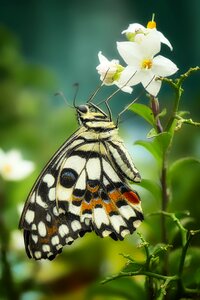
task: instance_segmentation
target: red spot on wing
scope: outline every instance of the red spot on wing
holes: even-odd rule
[[[126,199],[127,200],[133,204],[138,204],[140,203],[140,199],[138,195],[132,191],[127,192],[123,193],[123,195]]]

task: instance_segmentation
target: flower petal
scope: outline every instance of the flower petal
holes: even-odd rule
[[[173,49],[173,48],[171,44],[167,38],[159,31],[158,30],[160,37],[161,44],[162,43],[166,45],[170,48],[171,52]]]
[[[157,55],[153,60],[152,72],[156,75],[158,76],[162,76],[164,77],[169,76],[177,72],[178,70],[177,66],[170,60],[160,55]]]
[[[157,95],[161,87],[162,82],[161,81],[156,79],[154,74],[153,73],[153,72],[148,70],[147,72],[143,71],[143,75],[142,84],[144,88],[145,88],[147,92],[154,96],[158,96]]]
[[[148,57],[151,58],[155,56],[159,51],[160,53],[161,45],[160,38],[159,34],[157,30],[151,30],[142,41],[139,45],[140,47],[140,52],[142,52],[144,57]]]
[[[140,71],[137,71],[137,69],[131,66],[127,66],[122,72],[118,81],[118,82],[121,86],[123,85],[132,86],[137,84],[141,82],[141,80]]]
[[[123,67],[119,65],[119,60],[116,60],[114,59],[110,61],[103,55],[101,51],[98,54],[98,56],[100,63],[96,68],[97,71],[100,76],[100,80],[104,82],[105,85],[112,85],[114,81],[114,77],[119,70],[120,67],[120,69],[122,68],[123,70]]]
[[[127,33],[137,33],[138,31],[145,32],[146,30],[146,28],[142,25],[138,23],[132,23],[134,24],[130,24],[126,30],[122,31],[122,34]]]
[[[129,86],[125,85],[127,86],[120,85],[117,81],[116,84],[118,87],[119,88],[124,92],[131,94],[133,90],[133,88]]]
[[[137,68],[139,68],[139,62],[140,62],[142,58],[142,54],[140,50],[139,44],[132,42],[117,42],[117,49],[120,55],[123,59],[128,65],[134,66]]]

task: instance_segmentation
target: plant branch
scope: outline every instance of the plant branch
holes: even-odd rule
[[[175,119],[177,119],[179,124],[178,123],[178,127],[182,127],[180,126],[184,123],[190,125],[197,126],[195,127],[200,127],[200,122],[196,122],[191,119],[192,118],[187,119],[180,117],[182,116],[177,115],[176,114]]]
[[[154,215],[161,214],[172,219],[175,223],[179,229],[181,234],[182,240],[182,245],[185,245],[186,243],[186,239],[187,231],[183,226],[180,221],[176,216],[175,213],[171,213],[164,211],[160,211],[158,212],[153,213],[150,215]]]
[[[180,99],[183,91],[182,85],[183,83],[191,74],[200,70],[200,67],[196,66],[198,67],[191,68],[177,79],[173,81],[172,79],[165,78],[161,78],[161,80],[169,84],[175,91],[175,98],[173,110],[173,113],[168,122],[166,126],[166,131],[169,131],[171,128],[176,118],[177,112],[178,112]]]
[[[110,281],[114,280],[118,278],[124,277],[137,276],[148,276],[157,279],[166,281],[167,280],[174,281],[179,279],[178,275],[168,276],[166,276],[161,274],[153,273],[155,272],[146,271],[138,270],[140,271],[128,272],[119,272],[118,274],[108,277],[100,283],[104,284]]]

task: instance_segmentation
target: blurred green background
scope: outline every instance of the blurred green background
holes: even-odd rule
[[[139,260],[144,259],[141,250],[137,248],[138,238],[136,234],[126,238],[124,242],[116,242],[110,239],[101,239],[90,233],[64,250],[62,254],[53,261],[36,262],[27,259],[22,242],[22,233],[18,230],[19,212],[34,181],[44,165],[56,150],[77,127],[74,111],[67,107],[62,98],[53,96],[58,91],[63,91],[67,99],[72,102],[74,92],[73,83],[78,82],[80,86],[77,102],[82,103],[86,100],[99,84],[99,77],[95,69],[98,64],[97,54],[101,50],[109,59],[118,58],[115,42],[125,39],[120,33],[131,23],[137,22],[145,25],[155,12],[158,30],[162,31],[174,47],[173,53],[163,45],[162,54],[176,63],[179,68],[179,74],[185,72],[188,68],[199,64],[200,52],[200,2],[196,0],[189,1],[176,0],[150,1],[140,0],[96,0],[52,1],[24,0],[18,1],[0,0],[0,148],[7,150],[16,148],[22,151],[24,158],[34,161],[36,165],[35,173],[20,182],[1,182],[1,191],[6,198],[6,205],[1,213],[4,217],[8,231],[9,247],[8,257],[13,280],[13,287],[19,300],[71,299],[78,300],[86,299],[98,300],[145,299],[143,278],[123,279],[104,285],[100,285],[100,280],[106,276],[120,271],[124,264],[121,252],[132,255]],[[174,202],[170,204],[170,210],[191,210],[191,217],[188,223],[193,228],[200,227],[199,214],[199,184],[200,172],[199,167],[188,166],[180,170],[173,182],[174,192]],[[136,139],[145,139],[149,127],[135,115],[127,113],[121,125],[121,131],[130,152],[134,154],[134,160],[143,178],[159,179],[158,171],[155,162],[146,151],[137,146],[132,145]],[[200,149],[200,140],[199,129],[188,126],[179,131],[172,151],[171,160],[188,155],[199,157]],[[192,112],[193,119],[200,120],[200,102],[199,73],[186,81],[181,109]],[[159,220],[155,219],[144,222],[140,230],[153,244],[160,241]],[[153,195],[135,186],[140,193],[145,214],[161,209],[160,203]],[[131,96],[120,93],[110,102],[115,115],[138,94]],[[161,107],[172,108],[173,94],[169,87],[163,86],[160,96]],[[105,87],[97,98],[97,102],[110,94],[114,89]],[[145,95],[140,102],[147,103]],[[196,239],[196,248],[200,243]]]

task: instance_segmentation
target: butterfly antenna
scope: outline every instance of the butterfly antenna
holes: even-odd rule
[[[100,90],[104,84],[104,80],[105,80],[109,70],[109,68],[108,68],[103,78],[101,83],[100,84],[92,94],[87,101],[87,103],[91,102],[95,97]]]
[[[130,106],[140,99],[143,94],[144,94],[146,89],[151,83],[155,78],[155,76],[153,76],[151,80],[149,82],[144,88],[144,90],[140,93],[138,97],[137,97],[130,103],[126,106],[125,107],[118,115],[116,123],[117,127],[118,126],[120,118],[123,113],[128,110]]]
[[[79,83],[74,83],[73,85],[75,89],[75,92],[73,100],[73,107],[76,108],[76,99],[79,89]]]
[[[103,85],[103,81],[96,89],[92,94],[87,101],[87,103],[91,102],[95,97],[100,90]]]
[[[137,72],[136,70],[131,77],[123,84],[125,85],[121,85],[123,86],[119,88],[108,97],[97,104],[99,105],[103,103],[107,103],[105,102],[109,103],[108,102],[112,97],[113,99],[113,96],[123,89],[130,81],[135,75]]]
[[[53,95],[56,96],[61,96],[62,97],[64,101],[67,105],[68,106],[72,108],[74,107],[67,101],[67,100],[63,92],[59,91],[60,92],[57,92]]]

